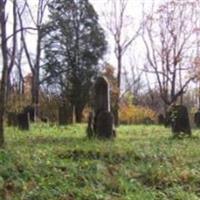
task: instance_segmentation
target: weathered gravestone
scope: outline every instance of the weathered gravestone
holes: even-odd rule
[[[29,117],[29,120],[32,122],[36,121],[35,120],[35,111],[34,107],[29,105],[30,106],[26,106],[24,109],[24,113],[27,113]]]
[[[191,129],[189,119],[188,112],[186,107],[182,105],[173,105],[170,110],[170,120],[173,136],[180,136],[178,135],[182,134],[186,135],[191,136]]]
[[[65,104],[59,107],[58,116],[59,125],[64,125],[71,124],[73,121],[73,110],[72,106],[70,106]]]
[[[114,120],[112,112],[111,114],[110,103],[110,91],[109,84],[106,78],[104,77],[98,77],[94,86],[94,92],[93,113],[90,114],[88,122],[88,126],[87,131],[88,137],[92,137],[92,136],[100,138],[111,138],[115,136],[114,125]]]
[[[7,115],[7,125],[10,126],[17,126],[18,122],[17,118],[17,114],[14,112],[8,112]]]
[[[158,117],[158,124],[160,125],[164,125],[165,123],[165,119],[163,115],[164,114],[159,114]]]
[[[18,128],[21,130],[29,130],[29,118],[27,112],[21,112],[23,113],[19,113],[17,116],[18,122]]]
[[[200,128],[200,109],[195,113],[194,117],[194,121],[197,127]]]

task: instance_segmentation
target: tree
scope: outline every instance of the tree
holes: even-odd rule
[[[118,115],[120,96],[121,81],[122,67],[122,60],[124,55],[129,47],[137,37],[139,33],[140,29],[140,27],[135,31],[134,31],[132,35],[128,35],[127,28],[130,24],[130,20],[128,19],[127,12],[127,8],[128,0],[110,0],[107,2],[111,4],[110,5],[111,10],[106,12],[104,12],[104,16],[106,23],[108,29],[110,33],[114,40],[114,44],[115,48],[114,52],[117,60],[117,85],[119,89],[119,92],[117,102],[115,108],[115,124],[118,125],[119,123]],[[133,22],[131,22],[132,26]]]
[[[195,13],[195,9],[196,5],[195,1],[191,2],[185,0],[181,1],[172,0],[174,1],[169,1],[164,4],[160,5],[157,11],[153,13],[146,15],[144,21],[144,27],[142,37],[146,50],[147,63],[144,68],[144,71],[155,75],[158,85],[160,96],[165,105],[165,112],[168,106],[176,102],[186,92],[187,87],[191,81],[195,79],[196,75],[193,73],[195,65],[193,63],[194,58],[194,54],[195,36],[194,38],[196,21],[200,17],[196,17]]]
[[[9,72],[12,68],[14,63],[15,55],[16,35],[16,0],[13,0],[13,33],[12,48],[10,52],[11,54],[10,58],[9,60],[8,53],[8,39],[11,38],[7,35],[7,31],[6,27],[7,23],[6,6],[7,0],[0,0],[0,20],[1,40],[1,44],[2,64],[1,80],[0,85],[0,145],[1,147],[4,143],[4,125],[3,127],[6,103],[6,99],[7,89],[9,77]]]
[[[139,64],[137,64],[136,59],[133,55],[133,53],[132,52],[130,59],[129,70],[124,70],[124,74],[123,75],[125,82],[124,86],[125,84],[124,90],[120,97],[120,99],[124,97],[126,94],[127,93],[131,93],[133,96],[133,101],[132,103],[136,105],[137,104],[139,103],[139,97],[141,92],[144,88],[144,83],[142,78],[143,72],[143,71],[138,68]]]
[[[27,18],[28,15],[31,19],[29,23],[33,25],[31,29],[36,33],[37,40],[36,38],[36,46],[35,55],[33,56],[30,55],[33,53],[33,49],[28,48],[27,41],[25,35],[25,31],[22,31],[21,35],[21,40],[22,40],[25,53],[26,57],[32,73],[32,90],[31,88],[32,94],[32,103],[34,107],[35,113],[35,119],[37,119],[39,115],[39,96],[40,78],[41,58],[42,49],[41,44],[42,43],[43,31],[42,27],[45,16],[46,9],[49,2],[49,0],[38,0],[36,5],[37,9],[35,10],[32,9],[27,0],[23,0],[24,6],[22,9],[22,13],[20,13],[20,9],[18,9],[18,14],[20,21],[20,25],[22,30],[24,29],[24,22],[22,18],[22,17]],[[26,11],[28,12],[24,12],[24,10]]]
[[[88,0],[73,0],[69,1],[63,0],[53,0],[49,6],[50,17],[50,22],[46,24],[45,29],[47,30],[44,41],[46,64],[44,68],[46,80],[50,84],[54,84],[54,88],[59,88],[61,96],[70,102],[74,108],[77,122],[81,122],[82,116],[82,112],[89,98],[89,90],[92,84],[92,80],[97,76],[98,70],[97,64],[99,60],[103,55],[106,49],[106,43],[104,33],[98,22],[98,17],[94,9]]]

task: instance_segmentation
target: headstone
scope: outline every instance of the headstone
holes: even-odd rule
[[[158,117],[158,124],[160,125],[164,125],[165,123],[165,119],[163,115],[164,114],[159,114]]]
[[[23,113],[19,113],[17,116],[18,120],[18,128],[21,130],[29,130],[29,118],[27,113],[25,112],[21,112]]]
[[[200,128],[200,109],[195,113],[194,118],[195,125],[199,128]]]
[[[28,114],[29,118],[30,121],[33,122],[35,121],[35,112],[34,107],[29,105],[30,106],[28,106],[24,108],[24,112],[26,112]]]
[[[171,114],[170,117],[172,132],[174,136],[179,136],[181,134],[187,135],[191,136],[191,129],[189,119],[188,112],[186,107],[182,105],[173,105],[170,111]]]
[[[14,112],[8,112],[7,115],[7,125],[10,126],[17,126],[18,122],[17,118],[17,114]]]
[[[99,77],[96,82],[95,85],[94,90],[95,88],[94,95],[94,110],[96,114],[104,110],[110,112],[110,91],[109,84],[106,78],[104,77]]]
[[[110,110],[110,91],[109,84],[106,78],[104,77],[98,77],[94,86],[94,92],[93,113],[95,114],[90,114],[88,122],[87,134],[89,138],[93,136],[100,138],[111,138],[115,136],[114,124],[113,115]]]

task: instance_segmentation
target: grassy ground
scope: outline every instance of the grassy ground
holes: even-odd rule
[[[0,150],[0,199],[5,200],[92,200],[100,199],[105,200],[152,200],[156,199],[161,200],[195,200],[200,199],[200,131],[193,131],[193,138],[173,139],[172,140],[170,130],[157,126],[121,126],[118,130],[117,138],[113,141],[107,141],[87,140],[85,136],[85,125],[76,125],[64,127],[52,127],[40,124],[32,126],[30,132],[21,132],[16,129],[11,128],[7,128],[6,133],[6,146],[4,150]]]

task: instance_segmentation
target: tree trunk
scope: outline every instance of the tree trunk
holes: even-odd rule
[[[4,133],[3,120],[3,113],[0,113],[0,147],[2,147],[4,143]]]
[[[118,67],[117,82],[117,86],[119,91],[118,92],[116,103],[114,111],[115,125],[118,126],[119,126],[119,110],[120,98],[120,94],[121,80],[121,76],[122,60],[121,49],[122,48],[118,47]]]
[[[6,88],[8,77],[8,65],[7,48],[6,31],[6,27],[5,8],[5,2],[2,0],[0,0],[0,19],[1,37],[1,45],[2,59],[3,67],[1,76],[0,95],[0,147],[2,147],[4,143],[4,120],[5,106],[5,102],[6,92],[7,86]]]
[[[34,121],[37,121],[39,117],[39,84],[38,75],[35,75],[39,73],[36,72],[33,77],[32,84],[32,104],[34,107],[34,112],[35,118],[34,116]]]
[[[38,30],[38,35],[37,46],[37,50],[36,61],[34,67],[33,79],[32,86],[32,103],[34,107],[35,116],[35,120],[36,122],[39,117],[39,74],[40,64],[41,48],[41,31],[39,27]]]

